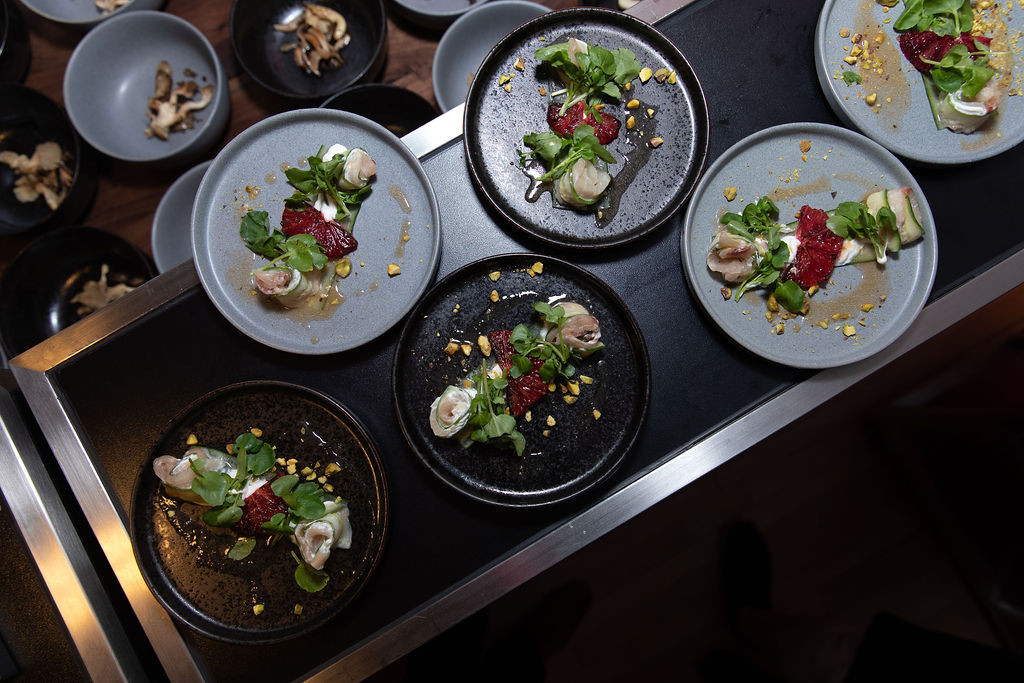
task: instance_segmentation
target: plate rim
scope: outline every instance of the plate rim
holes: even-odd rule
[[[505,252],[477,259],[453,271],[437,282],[422,298],[403,326],[391,366],[391,384],[392,406],[404,440],[411,452],[430,474],[451,489],[473,500],[496,508],[517,509],[536,509],[549,507],[563,503],[584,494],[610,479],[634,447],[649,415],[652,392],[652,373],[649,349],[643,331],[635,317],[618,292],[593,272],[556,256],[531,252]],[[594,281],[602,288],[601,295],[617,308],[625,320],[640,352],[634,356],[643,368],[639,376],[642,381],[641,409],[637,419],[637,428],[624,445],[614,463],[598,477],[581,488],[557,497],[538,500],[524,500],[518,495],[484,497],[471,488],[460,486],[443,475],[418,448],[407,426],[399,400],[398,382],[400,359],[407,348],[406,342],[412,327],[422,319],[422,305],[436,293],[442,294],[451,282],[487,263],[514,260],[542,260],[545,264],[556,263],[559,267]]]
[[[898,139],[887,138],[866,127],[843,105],[844,101],[833,87],[833,81],[829,77],[825,46],[827,42],[827,28],[829,17],[837,4],[837,0],[825,0],[816,25],[814,38],[815,70],[819,85],[832,111],[842,122],[901,158],[927,166],[946,167],[965,165],[998,156],[1024,142],[1024,111],[1021,115],[1022,120],[1015,136],[1003,136],[1000,141],[976,150],[965,151],[958,146],[950,145],[951,153],[943,155],[926,153],[927,146],[913,144],[914,140],[910,139],[905,143]],[[900,66],[901,72],[904,66],[902,59]],[[959,135],[949,131],[950,136]],[[960,138],[950,137],[954,141]],[[970,139],[968,135],[961,138]]]
[[[238,644],[264,645],[292,640],[322,626],[336,617],[362,593],[381,562],[390,532],[390,490],[380,450],[366,426],[354,413],[338,400],[322,391],[292,382],[256,379],[235,382],[212,389],[190,402],[172,417],[151,446],[137,472],[128,511],[129,537],[134,559],[150,593],[176,621],[203,636],[223,642]],[[292,627],[269,630],[268,633],[295,628],[295,632],[262,638],[247,631],[237,639],[202,627],[187,619],[166,601],[164,596],[155,588],[148,571],[144,567],[136,541],[136,536],[139,532],[135,509],[142,503],[140,495],[148,465],[152,462],[154,448],[185,418],[208,402],[229,393],[250,388],[275,388],[307,395],[328,406],[333,417],[339,419],[355,432],[371,463],[371,469],[379,480],[381,495],[380,534],[368,568],[362,582],[344,604],[325,610],[300,628]],[[182,597],[181,602],[189,608],[191,613],[203,616],[205,624],[215,621],[205,617],[204,613]],[[172,586],[172,592],[179,594]]]
[[[786,135],[809,134],[826,134],[846,139],[853,143],[866,145],[868,149],[905,170],[918,197],[930,238],[931,265],[924,284],[919,277],[911,290],[921,292],[907,298],[913,305],[913,314],[905,325],[887,341],[866,353],[855,354],[852,358],[838,362],[819,362],[820,356],[808,354],[804,358],[791,359],[772,352],[768,352],[719,323],[708,299],[703,295],[696,279],[690,236],[698,203],[692,200],[687,209],[680,233],[680,248],[683,270],[692,296],[700,302],[702,310],[717,330],[729,337],[733,342],[760,357],[783,366],[803,369],[818,370],[846,366],[866,359],[880,352],[900,338],[915,321],[926,304],[934,283],[938,264],[937,227],[927,199],[917,180],[896,155],[871,138],[844,127],[818,122],[792,122],[769,127],[753,133],[736,142],[718,157],[704,175],[694,193],[694,197],[702,196],[721,171],[741,152],[757,143]]]
[[[276,350],[304,355],[317,356],[349,351],[370,343],[391,330],[407,315],[433,283],[440,263],[442,219],[435,191],[429,177],[415,153],[388,129],[372,120],[346,111],[317,107],[285,111],[260,121],[240,133],[220,150],[203,176],[192,207],[191,222],[192,255],[196,271],[206,295],[223,317],[247,337]],[[355,126],[369,128],[386,139],[390,147],[407,161],[420,181],[428,199],[432,223],[430,259],[420,286],[390,324],[375,335],[353,344],[345,340],[332,343],[281,343],[246,328],[235,318],[234,309],[210,291],[216,289],[217,278],[210,249],[201,249],[209,226],[200,227],[197,223],[205,204],[213,202],[213,188],[229,156],[264,134],[266,130],[285,123],[294,124],[293,119],[299,120],[322,117]],[[213,209],[206,208],[205,214]],[[296,340],[304,337],[297,335]]]
[[[639,38],[638,31],[652,32],[663,39],[662,47],[687,68],[685,75],[680,72],[679,80],[691,82],[695,87],[687,89],[694,112],[694,146],[692,155],[695,162],[692,181],[663,212],[663,216],[641,231],[599,242],[587,243],[553,237],[521,223],[508,213],[503,204],[486,191],[481,170],[476,167],[470,147],[470,118],[475,109],[474,100],[482,98],[482,79],[474,78],[467,94],[463,116],[463,148],[468,169],[476,192],[485,199],[488,206],[498,212],[508,224],[521,232],[550,246],[592,252],[618,247],[643,239],[669,222],[692,196],[707,168],[710,146],[710,114],[704,88],[691,63],[677,46],[654,26],[629,14],[605,8],[585,6],[554,10],[530,19],[508,33],[486,55],[477,70],[477,76],[506,45],[532,33],[536,24],[562,21],[566,16],[583,17],[602,17],[633,26],[632,37]]]

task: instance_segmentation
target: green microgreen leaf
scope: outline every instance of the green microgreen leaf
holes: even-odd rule
[[[320,591],[326,586],[329,580],[329,576],[326,572],[314,568],[304,561],[292,550],[292,556],[298,564],[294,574],[295,579],[300,588],[308,592],[313,593]]]
[[[249,556],[256,545],[256,539],[251,537],[247,538],[239,538],[233,547],[228,551],[228,557],[235,560],[240,560]]]

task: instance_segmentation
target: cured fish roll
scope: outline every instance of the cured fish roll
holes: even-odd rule
[[[707,260],[709,269],[720,274],[726,281],[735,283],[742,282],[752,274],[757,263],[757,257],[765,252],[767,248],[767,243],[762,247],[756,242],[750,242],[724,228],[716,232]]]
[[[433,401],[430,408],[429,423],[434,434],[439,437],[446,438],[453,437],[466,426],[471,416],[471,403],[477,392],[472,388],[461,388],[449,385],[438,398]]]
[[[344,161],[335,172],[335,177],[338,187],[343,190],[356,190],[366,186],[376,174],[376,164],[367,152],[361,148],[354,148],[344,153]]]
[[[584,306],[576,302],[565,302],[556,304],[563,309],[564,319],[561,324],[548,330],[546,334],[546,341],[563,343],[585,356],[604,347],[601,338],[599,322]]]
[[[182,458],[166,455],[157,457],[153,462],[154,473],[163,483],[168,495],[193,502],[203,503],[202,499],[190,489],[196,474],[191,464],[194,462],[204,471],[224,472],[233,478],[238,468],[235,458],[221,451],[203,446],[193,446],[186,450]]]
[[[347,505],[333,501],[324,503],[326,512],[321,518],[296,525],[292,539],[298,547],[303,560],[315,569],[322,569],[334,548],[349,549],[352,544],[352,529],[349,518],[349,509]]]
[[[293,268],[274,267],[253,271],[253,282],[258,291],[273,298],[282,306],[286,308],[296,308],[305,304],[315,295],[319,293],[320,289],[322,270],[315,270],[305,273]]]
[[[611,181],[611,175],[594,165],[591,161],[584,159],[578,159],[573,165],[570,170],[559,177],[554,186],[554,195],[556,200],[563,205],[581,208],[586,208],[596,203],[607,189]]]

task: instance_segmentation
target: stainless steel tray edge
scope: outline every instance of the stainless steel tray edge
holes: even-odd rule
[[[5,473],[0,479],[0,488],[30,553],[71,636],[86,670],[94,680],[138,680],[142,673],[142,668],[124,631],[112,606],[105,596],[101,583],[44,467],[14,401],[6,391],[0,391],[0,468]]]
[[[1024,250],[1020,250],[992,267],[982,275],[963,284],[925,307],[907,332],[885,350],[858,363],[820,372],[783,392],[692,445],[666,455],[657,464],[577,516],[502,559],[430,602],[418,608],[333,661],[309,673],[308,681],[360,680],[383,668],[466,617],[529,580],[753,446],[800,419],[821,404],[857,384],[1016,287],[1024,285]]]

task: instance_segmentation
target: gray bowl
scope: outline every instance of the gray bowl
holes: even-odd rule
[[[111,12],[102,12],[92,0],[21,0],[25,7],[37,14],[52,21],[81,28],[88,29],[110,18],[127,12],[147,10],[156,10],[162,7],[164,0],[135,0]]]
[[[445,32],[439,42],[435,54],[432,71],[434,94],[439,107],[444,112],[456,107],[465,101],[471,81],[484,58],[494,45],[510,31],[526,21],[549,11],[544,5],[524,0],[496,0],[475,7],[458,18]]]
[[[227,125],[230,105],[227,75],[210,42],[193,25],[178,17],[163,12],[146,11],[122,14],[100,24],[82,38],[69,59],[63,82],[64,101],[71,121],[82,137],[101,153],[127,162],[157,162],[168,165],[194,161],[212,148],[221,138]],[[181,132],[172,132],[166,140],[147,137],[144,131],[149,123],[146,113],[148,99],[153,96],[156,67],[162,59],[172,67],[172,78],[175,83],[186,79],[186,69],[196,74],[187,77],[200,85],[214,84],[212,101],[196,114],[195,128]]]
[[[191,232],[191,215],[194,202],[201,182],[208,168],[212,162],[208,160],[197,165],[185,172],[170,186],[161,199],[155,212],[151,232],[151,249],[157,269],[161,273],[192,259]]]
[[[459,17],[487,0],[390,0],[397,13],[412,22],[429,29],[441,30],[448,26]]]

